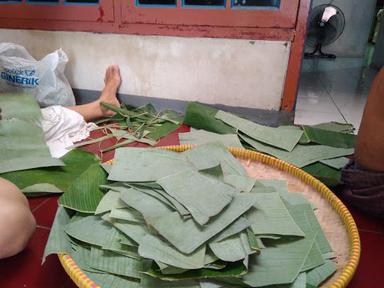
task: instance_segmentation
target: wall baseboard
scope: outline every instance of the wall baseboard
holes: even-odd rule
[[[260,124],[271,126],[277,126],[287,124],[292,124],[294,119],[294,112],[279,111],[240,107],[230,106],[219,104],[214,105],[206,104],[207,105],[236,114],[243,117]],[[134,95],[120,94],[117,96],[121,102],[134,106],[141,106],[150,103],[158,110],[171,109],[184,114],[188,101],[184,101],[171,99],[167,99]],[[99,97],[101,92],[99,91],[80,89],[73,89],[77,104],[84,104],[95,100]]]

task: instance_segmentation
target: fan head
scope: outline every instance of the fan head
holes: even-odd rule
[[[306,42],[306,46],[315,48],[316,46],[320,44],[323,46],[329,45],[338,39],[344,30],[345,24],[345,18],[343,13],[341,9],[333,5],[328,4],[324,4],[312,8],[309,17],[308,24],[308,28]]]

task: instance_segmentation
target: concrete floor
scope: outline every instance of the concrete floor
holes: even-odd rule
[[[370,68],[364,67],[364,63],[363,59],[357,58],[337,58],[336,60],[316,59],[304,59],[299,91],[296,105],[295,124],[308,124],[308,125],[331,121],[352,123],[358,132],[364,108],[371,84],[378,71]]]

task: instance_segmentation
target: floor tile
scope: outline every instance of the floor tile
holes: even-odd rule
[[[18,255],[0,261],[0,287],[20,288],[24,287],[33,288],[47,288],[60,287],[67,282],[68,277],[58,260],[57,256],[53,255],[47,258],[47,260],[42,266],[41,264],[44,248],[49,234],[48,230],[37,228],[26,249]]]
[[[348,206],[348,208],[352,215],[354,219],[359,230],[359,231],[364,232],[378,233],[384,236],[384,222],[382,219],[372,216],[369,215],[355,208]]]
[[[317,112],[338,113],[339,113],[336,106],[333,101],[331,97],[325,92],[313,91],[308,91],[306,95],[303,95],[299,97],[298,98],[296,106],[296,110],[300,110]]]
[[[98,143],[90,144],[81,148],[85,150],[97,154],[103,162],[113,159],[115,151],[111,151],[103,153],[100,152],[101,149],[107,148],[116,144],[117,142],[115,138],[112,138]],[[180,127],[165,137],[162,138],[155,146],[163,146],[174,145],[179,142],[178,139],[178,133],[187,132],[189,131],[189,127],[185,125],[181,125]],[[91,138],[96,138],[105,135],[100,129],[96,131],[91,132]],[[149,145],[141,143],[136,142],[127,145],[127,147],[150,147]]]
[[[356,129],[356,133],[357,133],[360,126],[360,125],[362,118],[363,113],[363,109],[362,108],[361,112],[357,111],[352,112],[352,111],[343,112],[343,115],[347,121],[349,123],[353,124]]]
[[[338,111],[331,113],[326,112],[310,111],[304,111],[296,110],[295,115],[294,124],[301,124],[312,125],[325,122],[333,121],[340,122],[344,123],[345,122],[343,118],[339,112]]]
[[[302,73],[301,76],[300,84],[300,88],[298,92],[298,97],[301,97],[302,95],[306,95],[308,91],[315,91],[326,92],[325,88],[321,79],[321,73],[311,72],[307,72],[309,73]]]
[[[347,69],[351,69],[358,68],[362,67],[363,63],[363,59],[361,58],[336,58],[335,60],[317,59],[304,59],[303,62],[303,69],[302,67],[303,72],[325,72],[334,71],[336,66],[340,70]]]
[[[329,93],[333,95],[342,92],[346,92],[353,93],[359,90],[359,80],[361,77],[362,67],[351,69],[339,69],[336,66],[334,71],[327,71],[326,73],[322,73],[321,80],[325,88]]]
[[[384,256],[384,251],[383,246],[384,240],[384,236],[380,234],[367,232],[360,232],[362,251],[360,261],[356,272],[351,282],[348,286],[348,288],[383,288],[383,278]]]
[[[47,201],[47,198],[45,197],[37,197],[35,198],[28,198],[28,202],[30,207],[30,210],[33,211],[39,208],[43,203]]]
[[[303,61],[303,66],[296,107],[295,124],[316,124],[316,121],[328,121],[351,122],[355,127],[357,132],[360,124],[369,90],[377,71],[370,68],[364,68],[362,59],[352,58],[338,58],[334,61],[330,61],[318,59],[307,59]]]
[[[45,228],[49,228],[52,226],[54,217],[55,217],[56,211],[58,206],[57,202],[59,196],[50,196],[44,204],[42,205],[36,210],[32,212],[36,220],[37,225],[41,226]]]

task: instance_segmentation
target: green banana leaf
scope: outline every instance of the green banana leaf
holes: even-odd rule
[[[187,150],[181,154],[198,170],[203,170],[215,167],[220,165],[224,175],[236,175],[249,176],[241,164],[227,149],[222,143],[218,142],[214,142],[212,143],[204,144],[197,147],[191,150]]]
[[[209,244],[211,250],[220,260],[228,262],[234,262],[242,260],[246,258],[252,254],[256,252],[251,249],[249,244],[248,239],[246,232],[241,233],[230,237],[218,242],[213,242]]]
[[[93,268],[98,270],[132,278],[140,279],[140,273],[143,269],[143,264],[141,260],[137,260],[130,257],[126,257],[122,255],[109,251],[98,248],[93,246],[91,249],[90,260],[89,265]]]
[[[111,211],[112,209],[119,208],[123,208],[127,206],[120,199],[120,193],[115,191],[109,190],[103,197],[99,203],[94,213],[96,215]]]
[[[254,206],[255,208],[250,210],[246,215],[248,220],[252,223],[252,230],[254,234],[260,237],[265,234],[283,235],[290,236],[297,236],[302,237],[306,235],[304,233],[296,223],[290,214],[279,194],[280,193],[253,193],[256,200]]]
[[[242,261],[230,263],[224,268],[220,270],[204,269],[194,270],[190,270],[186,272],[181,274],[169,275],[163,275],[159,270],[159,269],[153,266],[149,269],[142,273],[152,277],[167,281],[193,280],[204,279],[216,279],[235,278],[239,278],[247,272],[247,270]]]
[[[269,154],[294,165],[300,168],[316,162],[321,160],[339,157],[354,154],[354,148],[340,148],[332,147],[324,145],[298,145],[290,152],[285,151],[271,146],[265,145],[255,140],[244,135],[240,135],[243,139],[258,151]]]
[[[144,258],[151,259],[179,268],[191,270],[196,269],[200,269],[204,267],[204,261],[206,249],[205,245],[202,246],[194,252],[187,255],[180,252],[160,238],[150,234],[147,234],[142,240],[139,246],[139,254]]]
[[[306,282],[307,280],[307,287],[317,287],[326,279],[334,273],[336,272],[337,268],[335,263],[329,260],[326,260],[324,264],[308,272]]]
[[[203,104],[196,102],[189,102],[186,108],[184,119],[184,124],[188,125],[197,129],[203,129],[208,131],[217,133],[222,134],[232,134],[236,133],[236,129],[215,118],[215,116],[219,110]]]
[[[325,123],[321,123],[314,125],[310,126],[312,127],[321,129],[329,131],[339,132],[348,133],[353,133],[355,129],[353,125],[349,123],[331,122],[327,122]]]
[[[309,126],[302,126],[304,132],[303,137],[306,138],[304,141],[302,139],[300,143],[315,143],[328,146],[340,148],[354,148],[356,140],[356,135],[352,134],[349,134],[341,132],[329,131],[318,128],[316,128]]]
[[[100,218],[96,216],[87,216],[75,222],[68,223],[65,228],[65,232],[71,237],[78,240],[89,244],[98,246],[102,246],[106,243],[108,235],[112,232],[112,227],[106,223]]]
[[[39,168],[28,170],[11,172],[0,174],[0,176],[15,184],[18,188],[23,189],[26,187],[41,183],[46,183],[51,184],[63,191],[67,191],[72,182],[88,168],[91,164],[99,163],[99,159],[94,154],[77,149],[73,149],[60,159],[66,165],[62,167]]]
[[[184,253],[191,253],[210,239],[222,231],[238,218],[251,208],[256,201],[254,197],[251,193],[240,193],[234,197],[232,202],[228,206],[220,215],[220,217],[216,217],[210,221],[209,225],[206,226],[205,229],[201,229],[200,225],[195,222],[191,219],[183,220],[177,212],[167,213],[158,217],[147,219],[147,222],[161,235],[180,251]]]
[[[200,286],[197,282],[193,281],[176,281],[172,282],[168,281],[163,281],[159,279],[148,276],[144,274],[141,277],[141,281],[140,283],[142,288],[200,288]]]
[[[49,236],[47,243],[45,247],[43,255],[42,262],[44,264],[46,257],[52,254],[67,253],[67,254],[71,253],[71,246],[69,236],[65,232],[65,227],[70,221],[71,216],[69,211],[63,207],[59,207],[56,213],[52,227]]]
[[[199,145],[208,143],[213,142],[221,142],[227,147],[236,147],[243,148],[243,147],[237,135],[235,134],[219,134],[202,130],[192,130],[194,131],[183,133],[179,133],[180,144],[190,144]]]
[[[280,127],[275,128],[261,125],[248,120],[223,111],[218,111],[215,117],[221,120],[227,124],[235,128],[253,139],[272,146],[285,150],[289,152],[293,150],[293,149],[299,141],[303,133],[303,131],[296,129],[287,128],[286,126]]]
[[[338,185],[342,183],[341,178],[341,171],[337,169],[332,168],[319,162],[312,164],[302,167],[303,170],[308,173],[315,177],[328,186],[334,186]]]
[[[338,157],[340,158],[327,159],[319,161],[319,162],[328,166],[335,169],[342,169],[347,163],[348,165],[349,159],[345,157]]]
[[[41,195],[47,193],[61,193],[65,192],[63,191],[54,185],[47,183],[37,183],[39,184],[35,184],[26,187],[21,190],[23,193],[29,196],[37,195]]]
[[[86,170],[71,184],[66,192],[59,199],[59,205],[66,207],[70,209],[85,213],[94,213],[100,201],[105,194],[100,191],[99,185],[107,184],[107,178],[105,173],[98,163],[97,164],[93,164]]]
[[[189,211],[194,219],[196,221],[201,225],[206,224],[210,219],[212,217],[218,214],[231,202],[236,190],[230,185],[224,183],[211,177],[208,177],[196,171],[189,170],[171,175],[160,179],[157,181],[169,195],[173,197]],[[200,200],[204,198],[204,202]]]
[[[115,159],[108,177],[109,180],[118,181],[135,182],[140,181],[144,182],[149,181],[155,181],[165,176],[175,173],[191,169],[191,164],[187,162],[183,154],[178,154],[180,153],[165,150],[136,148],[128,147],[130,148],[120,148],[116,150]]]
[[[45,142],[42,129],[32,122],[22,120],[15,118],[7,120],[5,119],[0,121],[0,173],[10,172],[36,168],[58,166],[64,166],[64,163],[60,160],[52,157]]]
[[[2,93],[0,93],[0,120],[5,119],[10,119],[15,118],[26,121],[37,121],[42,117],[41,113],[40,108],[37,102],[33,96],[26,94]]]

